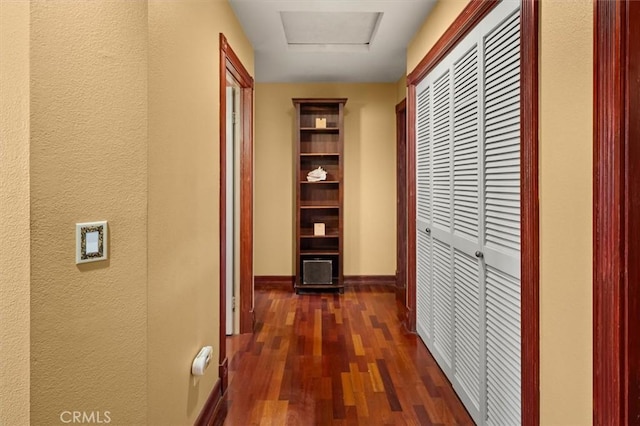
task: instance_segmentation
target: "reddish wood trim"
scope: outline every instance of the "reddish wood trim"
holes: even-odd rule
[[[453,49],[464,36],[475,27],[477,23],[493,9],[499,2],[499,0],[471,0],[465,8],[432,48],[407,77],[407,84],[412,85],[416,84],[424,78],[432,68],[436,66],[446,55],[449,51]]]
[[[219,267],[220,305],[219,344],[220,350],[219,365],[221,377],[222,393],[226,390],[227,381],[226,334],[226,251],[226,178],[226,73],[228,69],[240,84],[243,100],[242,123],[243,129],[240,165],[240,277],[240,333],[251,332],[254,324],[253,311],[253,159],[253,80],[221,32],[219,38],[219,98],[220,184],[219,207],[220,263]]]
[[[522,424],[534,426],[540,424],[539,401],[539,241],[539,211],[538,164],[539,104],[538,100],[539,88],[538,80],[539,42],[539,0],[521,0],[521,112],[521,242],[521,348]]]
[[[406,147],[407,131],[406,98],[396,105],[396,159],[397,163],[396,168],[396,196],[397,200],[396,207],[397,239],[396,256],[396,299],[399,305],[402,306],[402,318],[406,313],[407,283],[407,211],[408,207],[407,202],[407,186]]]
[[[393,275],[386,276],[380,275],[352,275],[350,276],[344,276],[344,285],[349,287],[364,285],[373,285],[390,286],[395,292],[396,282],[396,277]]]
[[[227,41],[225,36],[220,32],[220,38],[221,48],[225,53],[225,61],[226,59],[225,67],[231,72],[234,77],[240,84],[244,88],[254,88],[254,81],[253,79]]]
[[[408,84],[407,113],[407,151],[406,155],[407,163],[407,202],[408,206],[407,211],[407,290],[406,317],[404,323],[405,328],[410,331],[416,331],[416,243],[416,205],[417,201],[416,196],[416,124],[416,82]]]
[[[220,314],[219,321],[219,368],[227,362],[226,353],[226,270],[226,186],[226,112],[226,52],[227,44],[226,40],[222,34],[220,34],[219,65],[219,151],[220,159],[219,163],[220,173],[219,177],[220,181],[219,204],[219,276],[220,306],[219,310]],[[225,392],[226,387],[219,392]],[[219,385],[222,386],[222,380]]]
[[[335,104],[339,103],[346,104],[349,98],[292,98],[292,102],[294,105],[299,104],[311,103],[312,104]]]
[[[622,212],[624,178],[623,161],[625,123],[624,116],[624,40],[626,8],[624,2],[605,2],[595,1],[594,54],[594,105],[593,248],[593,370],[594,425],[626,425],[624,418],[624,330],[624,294],[624,234]]]
[[[222,401],[222,389],[221,380],[218,379],[215,384],[200,413],[197,419],[194,424],[196,426],[206,426],[214,424],[214,420],[216,416],[216,412],[219,411],[220,402]]]
[[[594,49],[594,91],[593,260],[593,371],[594,425],[616,425],[636,424],[640,422],[640,344],[636,327],[640,319],[640,264],[636,261],[640,256],[640,201],[634,193],[634,187],[640,180],[640,127],[638,116],[640,109],[640,30],[636,24],[640,19],[640,3],[629,0],[612,2],[595,1]]]
[[[295,278],[292,274],[291,276],[255,276],[255,290],[272,290],[274,289],[282,291],[289,291],[293,292],[294,288],[294,282]]]
[[[218,370],[221,386],[221,394],[225,393],[228,386],[228,359],[226,356],[224,360],[219,366]],[[225,339],[226,341],[226,337],[225,335]]]
[[[625,420],[627,424],[640,424],[640,336],[638,332],[640,320],[640,265],[637,260],[640,259],[640,199],[637,195],[638,187],[640,180],[640,147],[638,143],[640,139],[640,26],[640,1],[627,1],[627,68],[626,93],[627,97],[625,118],[627,130],[625,141],[626,152],[625,215],[626,245],[625,268],[627,274],[625,283],[626,297],[626,375],[626,403],[627,411]]]
[[[299,130],[301,127],[301,102],[305,101],[301,99],[298,103],[294,97],[293,102],[295,110],[295,138],[294,142],[295,148],[294,177],[295,181],[294,185],[295,197],[295,216],[294,261],[293,259],[295,272],[294,281],[294,285],[301,282],[301,278],[303,274],[302,268],[300,264],[300,259],[299,255],[301,246],[301,242],[299,236],[301,231],[300,226],[302,217],[300,207],[300,199],[301,199],[299,183],[301,181],[302,177],[300,173],[301,161],[300,154],[301,150],[300,145],[300,135]]]
[[[249,333],[254,331],[255,319],[253,293],[253,175],[253,85],[249,87],[243,87],[243,134],[241,150],[240,171],[240,289],[240,333]]]
[[[522,237],[521,259],[522,373],[522,425],[538,425],[540,403],[539,394],[539,212],[538,189],[538,115],[539,5],[538,0],[522,0],[521,13],[521,142],[522,150],[521,215]],[[406,328],[415,332],[416,310],[416,208],[415,153],[416,147],[415,132],[416,86],[428,73],[498,2],[492,1],[472,0],[431,50],[408,76],[408,89],[409,95],[407,104],[408,124],[407,156],[408,194],[408,231],[407,318],[405,322]]]

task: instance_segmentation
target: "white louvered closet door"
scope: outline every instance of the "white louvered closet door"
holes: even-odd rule
[[[484,105],[485,112],[484,173],[484,222],[485,234],[483,251],[486,268],[485,290],[486,294],[487,398],[487,424],[506,425],[519,424],[521,416],[521,363],[520,244],[520,23],[520,14],[517,8],[489,30],[483,38],[485,57],[485,82]]]
[[[418,221],[417,244],[417,251],[421,254],[417,259],[417,267],[416,276],[419,290],[416,295],[416,325],[419,334],[426,341],[431,341],[433,324],[433,305],[432,282],[433,278],[432,259],[432,241],[427,230],[431,225],[432,212],[431,201],[431,98],[430,88],[426,87],[417,96],[418,119],[416,123],[417,137],[417,217]]]
[[[417,254],[417,331],[447,376],[477,424],[516,425],[520,423],[520,286],[519,128],[519,1],[503,0],[416,87]]]

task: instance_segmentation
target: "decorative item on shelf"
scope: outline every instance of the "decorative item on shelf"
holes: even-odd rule
[[[314,236],[325,236],[325,223],[314,223]]]
[[[327,123],[326,118],[315,118],[315,126],[316,128],[323,129],[327,127]]]
[[[323,181],[327,179],[327,173],[320,165],[319,167],[313,170],[307,174],[307,181],[312,182],[316,182]]]

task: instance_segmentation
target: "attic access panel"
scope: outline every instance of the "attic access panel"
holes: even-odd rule
[[[383,14],[382,12],[280,12],[286,39],[289,46],[315,46],[338,45],[369,46],[374,38],[375,33]]]

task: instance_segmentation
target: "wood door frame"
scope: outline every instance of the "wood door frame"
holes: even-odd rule
[[[636,26],[640,19],[640,3],[629,0],[614,1],[594,1],[594,127],[593,178],[593,425],[616,425],[636,424],[640,418],[640,345],[637,334],[637,325],[640,320],[640,264],[636,261],[640,255],[640,200],[632,195],[632,184],[640,181],[640,123],[630,115],[640,111],[640,55],[630,53],[640,51],[640,29]]]
[[[240,84],[242,101],[242,134],[240,152],[240,297],[240,333],[251,333],[254,327],[253,294],[253,99],[254,81],[233,50],[221,32],[219,38],[220,59],[219,80],[220,166],[220,194],[219,201],[220,229],[220,273],[219,277],[220,287],[220,344],[219,374],[222,384],[221,393],[225,392],[228,382],[228,363],[226,355],[226,243],[228,237],[226,233],[226,181],[227,177],[226,162],[226,76],[228,70]]]
[[[397,234],[396,261],[396,282],[395,291],[397,304],[399,308],[398,316],[402,322],[406,322],[407,286],[407,197],[406,193],[407,185],[407,170],[406,159],[407,143],[406,98],[397,104],[395,109],[396,115],[396,150],[397,156],[396,160],[397,164],[396,169],[397,205],[396,212]]]
[[[539,374],[539,213],[538,190],[538,116],[539,0],[521,0],[521,90],[521,242],[521,373],[522,425],[538,425],[540,420]],[[407,153],[408,213],[407,292],[407,320],[405,326],[413,332],[416,328],[416,179],[415,173],[416,149],[415,131],[416,86],[457,44],[467,34],[498,4],[499,0],[471,0],[462,12],[410,74],[407,79],[408,90],[407,109],[408,124]]]

